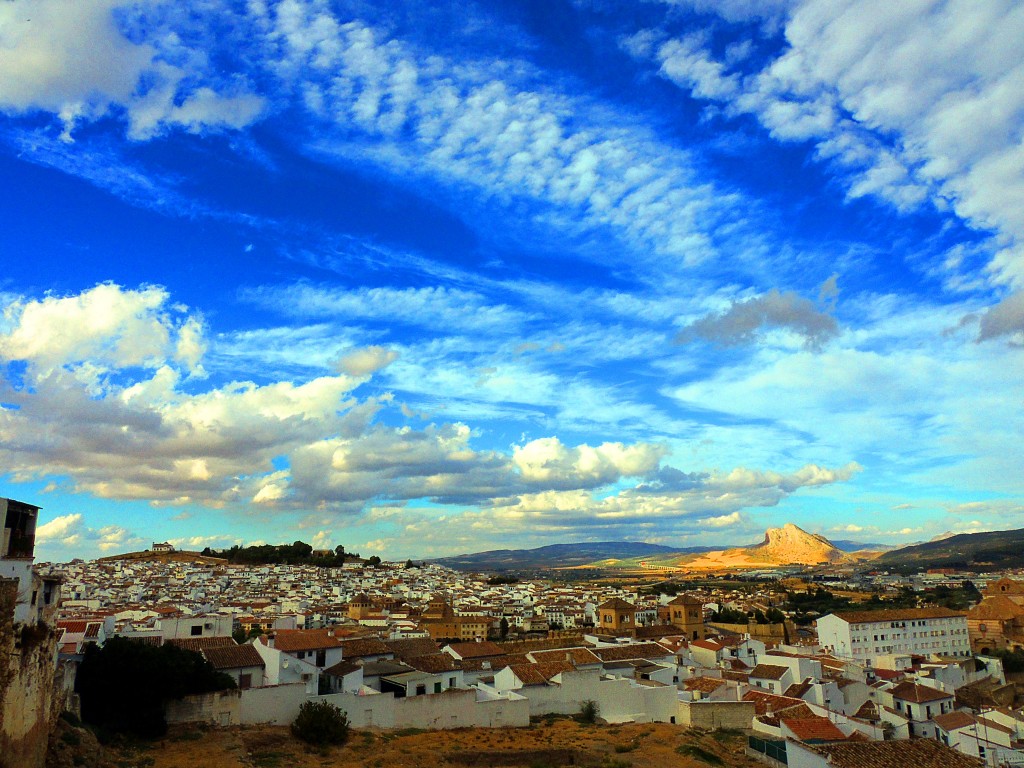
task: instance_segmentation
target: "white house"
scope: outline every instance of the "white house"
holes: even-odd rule
[[[840,657],[853,659],[870,664],[875,657],[897,654],[938,655],[966,657],[971,655],[966,613],[942,608],[923,608],[891,610],[839,612],[822,617],[816,621],[819,642],[824,649]]]

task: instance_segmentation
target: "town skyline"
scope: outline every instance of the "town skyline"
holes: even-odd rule
[[[448,4],[303,1],[183,4],[17,0],[0,4],[0,254],[0,495],[41,507],[35,552],[40,560],[90,559],[167,542],[186,550],[297,541],[400,561],[567,542],[640,541],[677,547],[750,544],[786,522],[830,538],[903,545],[948,533],[1024,528],[1024,475],[1020,471],[1024,345],[1024,88],[1019,54],[1024,9],[1011,3],[890,5],[872,2],[723,2]]]

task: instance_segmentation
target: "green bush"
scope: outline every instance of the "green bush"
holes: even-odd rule
[[[577,719],[580,723],[587,724],[592,724],[596,723],[600,711],[599,706],[596,701],[590,700],[582,701]]]
[[[297,717],[291,726],[292,733],[298,738],[314,746],[341,745],[347,741],[349,734],[349,724],[347,715],[335,706],[325,701],[316,702],[306,701],[301,706]]]

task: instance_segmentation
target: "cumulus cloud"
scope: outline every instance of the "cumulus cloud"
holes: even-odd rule
[[[338,363],[339,370],[351,376],[361,377],[373,374],[389,365],[397,359],[399,355],[397,351],[374,345],[350,351],[341,357]]]
[[[531,483],[543,483],[551,487],[564,487],[567,482],[572,487],[579,487],[581,479],[594,486],[612,483],[623,477],[635,477],[645,475],[655,470],[667,451],[664,447],[650,444],[625,445],[621,443],[605,443],[596,447],[584,445],[573,448],[567,447],[556,438],[542,438],[514,448],[512,462],[518,469],[523,479]]]
[[[120,26],[128,1],[124,0],[10,0],[0,5],[0,109],[16,112],[46,111],[57,115],[65,125],[64,138],[69,141],[75,122],[98,119],[115,107],[126,110],[132,138],[148,138],[168,126],[177,125],[194,132],[213,127],[239,128],[252,122],[264,108],[263,98],[246,91],[244,83],[236,83],[229,93],[219,93],[208,85],[196,86],[197,72],[188,72],[171,62],[188,58],[186,49],[161,50],[159,43],[131,39]],[[161,43],[180,47],[181,38],[166,37]]]
[[[69,539],[77,539],[80,530],[83,516],[80,512],[56,517],[50,521],[37,527],[36,532],[36,543],[62,542],[69,543]]]
[[[71,478],[77,489],[103,498],[144,500],[163,505],[200,504],[215,507],[251,504],[264,509],[325,507],[356,514],[374,499],[431,499],[438,503],[479,503],[544,490],[595,489],[631,478],[670,477],[660,463],[666,453],[663,445],[613,442],[570,446],[553,437],[521,443],[507,453],[474,449],[471,428],[461,423],[430,425],[418,430],[375,423],[382,401],[352,395],[362,379],[345,375],[316,377],[304,382],[232,382],[184,388],[186,371],[200,366],[207,344],[202,325],[161,288],[125,289],[108,283],[74,296],[14,299],[4,312],[0,336],[0,360],[24,364],[24,384],[0,383],[0,458],[17,480],[54,476]],[[383,348],[368,348],[348,357],[343,366],[366,376],[393,355]],[[110,548],[123,541],[127,533],[110,530],[106,535]],[[287,457],[287,469],[274,466],[277,457]]]
[[[1020,345],[1024,344],[1024,292],[1018,292],[1009,296],[987,310],[980,316],[977,342],[981,342],[1006,337],[1010,337],[1011,342]]]
[[[817,350],[839,334],[839,327],[834,317],[818,310],[812,302],[791,291],[782,292],[773,289],[762,296],[735,302],[723,312],[710,314],[685,327],[676,337],[677,343],[686,343],[701,339],[723,346],[733,346],[752,343],[760,331],[771,328],[784,329],[803,337],[806,348]]]
[[[90,547],[105,553],[116,551],[127,551],[138,548],[144,544],[144,540],[123,526],[111,525],[94,528],[87,526],[81,513],[74,513],[57,517],[52,520],[37,527],[36,540],[37,544],[44,548]]]

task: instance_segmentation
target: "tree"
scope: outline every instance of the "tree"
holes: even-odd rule
[[[167,701],[192,694],[234,688],[236,683],[229,675],[219,672],[200,654],[171,645],[155,646],[119,637],[108,639],[102,649],[88,644],[76,677],[75,689],[81,700],[82,719],[98,728],[104,733],[128,733],[145,738],[157,738],[166,732],[167,725],[164,714]]]
[[[367,564],[375,568],[381,565],[382,561],[379,556],[372,556],[367,560]]]
[[[771,606],[765,615],[769,622],[775,624],[785,622],[785,614],[777,608]]]
[[[339,545],[335,547],[335,553],[338,558],[344,558],[346,554],[344,545]]]
[[[404,567],[407,569],[415,567],[412,560],[408,559]]]
[[[232,637],[238,645],[244,644],[249,637],[244,628],[240,626],[232,631]]]
[[[326,701],[315,702],[307,700],[301,705],[298,715],[291,726],[292,733],[298,738],[314,746],[343,745],[349,738],[349,724],[347,715],[334,705]]]
[[[499,626],[499,635],[502,640],[506,639],[508,635],[509,631],[509,623],[506,617],[502,617]]]

